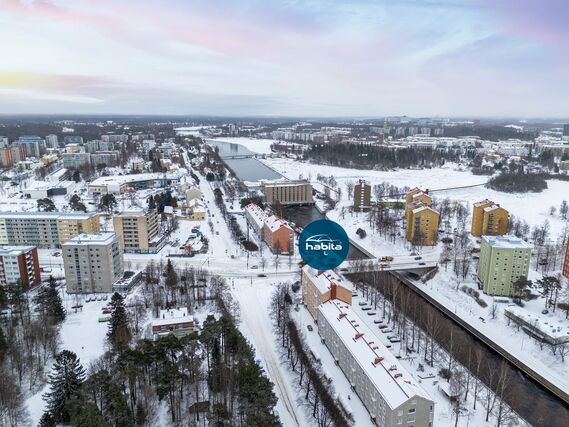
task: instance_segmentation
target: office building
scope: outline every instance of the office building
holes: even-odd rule
[[[272,205],[276,204],[287,205],[310,204],[314,203],[313,196],[312,186],[309,181],[303,180],[296,181],[262,182],[261,189],[265,197],[267,203]]]
[[[318,306],[332,299],[337,299],[351,305],[353,288],[352,284],[348,281],[340,276],[332,270],[322,271],[317,270],[306,264],[301,271],[301,279],[303,303],[316,321],[318,320]]]
[[[353,310],[351,306],[341,301],[332,299],[318,306],[318,333],[339,367],[343,371],[353,390],[359,397],[366,408],[374,425],[385,427],[416,426],[433,427],[434,402],[379,338]]]
[[[180,175],[169,173],[144,173],[137,174],[110,176],[106,176],[98,178],[88,184],[88,195],[103,195],[108,193],[115,194],[121,194],[131,190],[140,190],[156,188],[161,188],[180,182]]]
[[[508,232],[509,222],[509,212],[493,202],[487,199],[473,204],[473,209],[471,231],[472,235],[477,237],[485,235],[504,235]]]
[[[100,228],[99,217],[97,213],[73,213],[51,212],[0,212],[0,245],[32,245],[41,248],[58,248],[65,242],[81,233],[89,233],[98,232]]]
[[[511,284],[521,277],[527,277],[531,260],[532,246],[521,239],[511,236],[481,236],[480,258],[477,273],[479,287],[488,295],[511,296],[513,292]]]
[[[439,220],[440,216],[439,212],[419,202],[419,206],[408,209],[408,217],[406,225],[406,236],[407,240],[415,245],[422,246],[433,246],[437,243]]]
[[[68,293],[111,293],[113,284],[121,278],[123,273],[123,258],[118,238],[114,233],[105,232],[92,234],[80,234],[62,245],[66,284]]]
[[[358,184],[356,184],[354,188],[353,203],[354,210],[366,210],[371,208],[371,185],[364,180],[359,180]]]
[[[158,216],[155,210],[141,210],[137,211],[125,211],[113,217],[114,232],[118,235],[121,248],[125,253],[157,253],[164,245],[166,241],[165,236],[159,234]]]
[[[22,287],[27,288],[37,285],[41,282],[40,269],[38,257],[37,248],[33,246],[6,246],[0,248],[0,285],[11,285],[19,283]]]

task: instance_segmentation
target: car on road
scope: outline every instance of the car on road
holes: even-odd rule
[[[420,260],[423,258],[420,256],[418,256],[413,259],[415,260]]]
[[[385,262],[380,262],[379,265],[381,268],[387,268],[389,267],[389,263]]]
[[[258,274],[257,277],[263,278],[268,276],[265,274]]]
[[[379,258],[379,261],[386,262],[390,262],[394,260],[395,259],[391,256],[384,256]]]
[[[421,263],[419,263],[417,264],[423,266],[426,265],[424,262],[419,262]]]
[[[308,332],[309,331],[313,331],[313,329],[312,325],[307,325]]]
[[[253,269],[258,269],[258,265],[254,265],[249,268]]]

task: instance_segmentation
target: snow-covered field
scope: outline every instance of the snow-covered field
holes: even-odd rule
[[[548,209],[552,206],[558,208],[562,201],[569,198],[569,182],[556,180],[547,180],[548,188],[540,193],[506,193],[494,191],[483,186],[451,190],[437,191],[445,188],[475,185],[485,183],[487,178],[483,176],[477,176],[466,170],[460,170],[455,164],[448,164],[441,168],[417,170],[405,169],[386,171],[360,170],[313,164],[284,158],[269,158],[261,160],[288,178],[293,179],[301,178],[316,180],[317,173],[326,176],[333,176],[342,188],[344,202],[346,203],[346,194],[345,183],[349,181],[355,182],[359,179],[367,179],[372,185],[386,182],[399,187],[417,187],[433,191],[432,196],[436,198],[449,198],[453,200],[467,202],[471,205],[476,202],[487,198],[499,204],[516,217],[525,219],[531,226],[540,225],[547,219],[550,223],[551,236],[555,238],[563,229],[566,222],[559,215],[551,216]]]

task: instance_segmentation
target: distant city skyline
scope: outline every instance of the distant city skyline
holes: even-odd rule
[[[566,117],[569,86],[569,2],[562,0],[392,0],[287,0],[181,0],[136,2],[131,0],[0,0],[0,32],[3,42],[0,46],[0,114],[160,114],[245,116],[378,117],[385,115],[489,117]]]

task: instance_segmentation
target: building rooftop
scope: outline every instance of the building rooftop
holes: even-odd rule
[[[184,307],[182,308],[170,309],[164,310],[160,310],[158,318],[152,321],[152,326],[156,326],[171,325],[179,323],[185,323],[190,321],[194,322],[194,318],[188,314],[188,309]]]
[[[16,256],[29,251],[33,250],[36,246],[3,246],[1,247],[0,248],[0,256]]]
[[[270,215],[265,219],[265,223],[269,229],[270,231],[274,232],[278,230],[283,227],[284,227],[292,231],[292,229],[289,225],[287,221],[281,218],[274,215]]]
[[[289,186],[306,185],[310,185],[310,182],[307,180],[289,180],[285,181],[263,181],[262,185],[266,187],[277,186]]]
[[[328,322],[342,340],[348,350],[359,365],[391,408],[397,408],[414,396],[418,396],[428,400],[432,400],[426,391],[422,389],[412,376],[404,369],[397,359],[363,321],[355,313],[349,305],[337,300],[331,300],[319,306],[319,312]]]
[[[19,212],[8,211],[4,212],[0,212],[0,219],[18,218],[29,219],[63,219],[61,220],[70,219],[89,219],[98,214],[97,212],[89,212],[85,213],[81,212],[34,212]]]
[[[480,201],[473,204],[474,208],[493,204],[493,202],[488,199],[487,199]]]
[[[514,236],[482,236],[482,240],[489,244],[492,248],[499,249],[532,249],[533,246],[521,239]]]
[[[158,179],[177,179],[180,177],[176,174],[166,173],[144,173],[140,174],[120,175],[100,177],[89,183],[89,185],[93,186],[104,185],[117,185],[124,184],[141,181],[148,181]]]
[[[439,213],[439,212],[432,208],[423,204],[423,205],[413,209],[413,214],[422,213],[420,212],[426,211],[430,211],[438,215]]]
[[[501,209],[504,210],[506,210],[498,205],[495,204],[484,208],[483,211],[485,212],[489,212]]]
[[[102,232],[98,233],[89,233],[91,234],[84,233],[80,234],[64,243],[63,246],[70,245],[108,245],[116,239],[116,234],[113,232]]]
[[[318,270],[313,268],[306,264],[302,269],[304,274],[309,277],[312,283],[318,288],[321,293],[324,293],[330,290],[332,283],[336,284],[351,291],[353,290],[353,286],[351,282],[340,276],[332,270],[328,270],[319,272]]]

